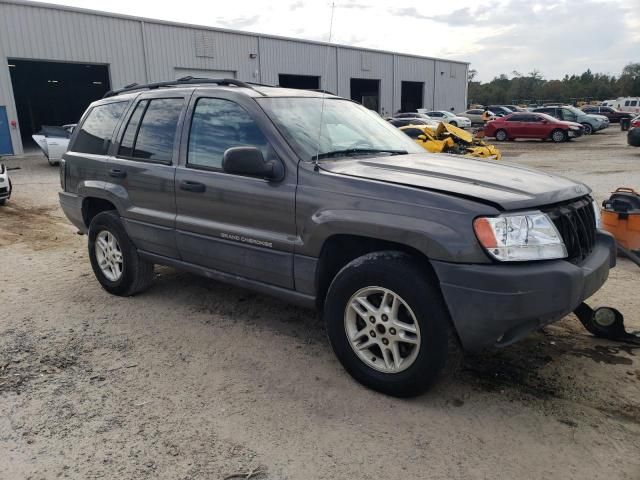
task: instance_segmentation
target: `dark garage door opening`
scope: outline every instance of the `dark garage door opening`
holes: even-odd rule
[[[380,100],[379,89],[380,81],[376,79],[363,79],[351,78],[350,83],[351,99],[360,103],[367,108],[379,112],[379,98]]]
[[[279,86],[285,88],[316,90],[320,88],[320,77],[318,76],[299,75],[285,74],[279,74]]]
[[[89,104],[93,101],[102,97],[110,88],[108,66],[102,65],[9,59],[8,60],[21,134],[25,145],[32,144],[31,135],[39,130],[42,125],[59,125],[77,123]]]
[[[423,107],[423,94],[424,82],[401,81],[401,112],[414,112]]]

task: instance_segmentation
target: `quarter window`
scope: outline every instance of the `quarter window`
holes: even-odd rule
[[[228,100],[209,98],[201,98],[197,102],[193,115],[189,138],[187,163],[192,166],[217,169],[221,169],[224,152],[229,148],[241,146],[252,146],[260,148],[265,158],[269,158],[270,148],[265,137],[255,122],[245,110],[237,104]]]
[[[158,163],[170,163],[172,159],[177,126],[184,102],[182,98],[142,100],[136,107],[123,136],[118,155]]]
[[[630,106],[634,107],[638,105],[638,101],[636,100],[634,100],[630,102]]]
[[[123,156],[131,157],[133,154],[135,139],[140,121],[148,103],[147,99],[139,102],[130,118],[126,129],[120,144],[118,155]]]
[[[123,101],[100,105],[93,107],[80,128],[71,150],[76,152],[102,155],[106,155],[108,151],[114,131],[124,112],[127,102]]]

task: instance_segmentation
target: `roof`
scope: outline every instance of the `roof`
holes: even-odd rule
[[[341,44],[309,40],[238,30],[194,24],[154,19],[146,17],[141,17],[70,6],[23,0],[0,0],[0,4],[11,4],[23,6],[44,8],[62,11],[87,14],[97,16],[122,19],[142,22],[150,24],[156,24],[198,29],[226,33],[230,33],[247,36],[280,40],[315,45],[327,46],[369,52],[430,60],[441,61],[458,64],[469,65],[469,62],[446,59],[437,57],[425,56],[368,48],[359,47]]]
[[[319,90],[314,90],[294,89],[243,82],[235,79],[216,79],[185,77],[174,81],[158,82],[146,84],[133,84],[117,90],[109,91],[105,94],[103,98],[111,98],[137,94],[144,91],[155,91],[161,89],[174,89],[178,91],[187,90],[194,88],[203,89],[229,89],[233,91],[239,90],[248,95],[254,97],[296,97],[319,98],[340,98],[330,92]]]

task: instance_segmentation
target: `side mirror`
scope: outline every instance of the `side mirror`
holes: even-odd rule
[[[427,141],[427,139],[426,135],[419,135],[417,138],[417,139],[422,141],[425,142]]]
[[[549,121],[545,119],[543,120],[542,121],[543,124],[547,124],[548,122]]]
[[[224,172],[232,174],[259,177],[269,180],[281,180],[284,176],[284,169],[282,164],[277,161],[265,161],[261,151],[255,147],[233,147],[226,150],[223,157],[222,168]]]

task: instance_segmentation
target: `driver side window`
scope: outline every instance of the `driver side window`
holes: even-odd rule
[[[197,102],[193,114],[188,144],[187,163],[190,166],[213,169],[221,169],[224,153],[228,148],[243,146],[251,146],[259,148],[267,160],[271,155],[271,148],[266,138],[250,115],[239,105],[228,100],[209,98],[200,98]]]

